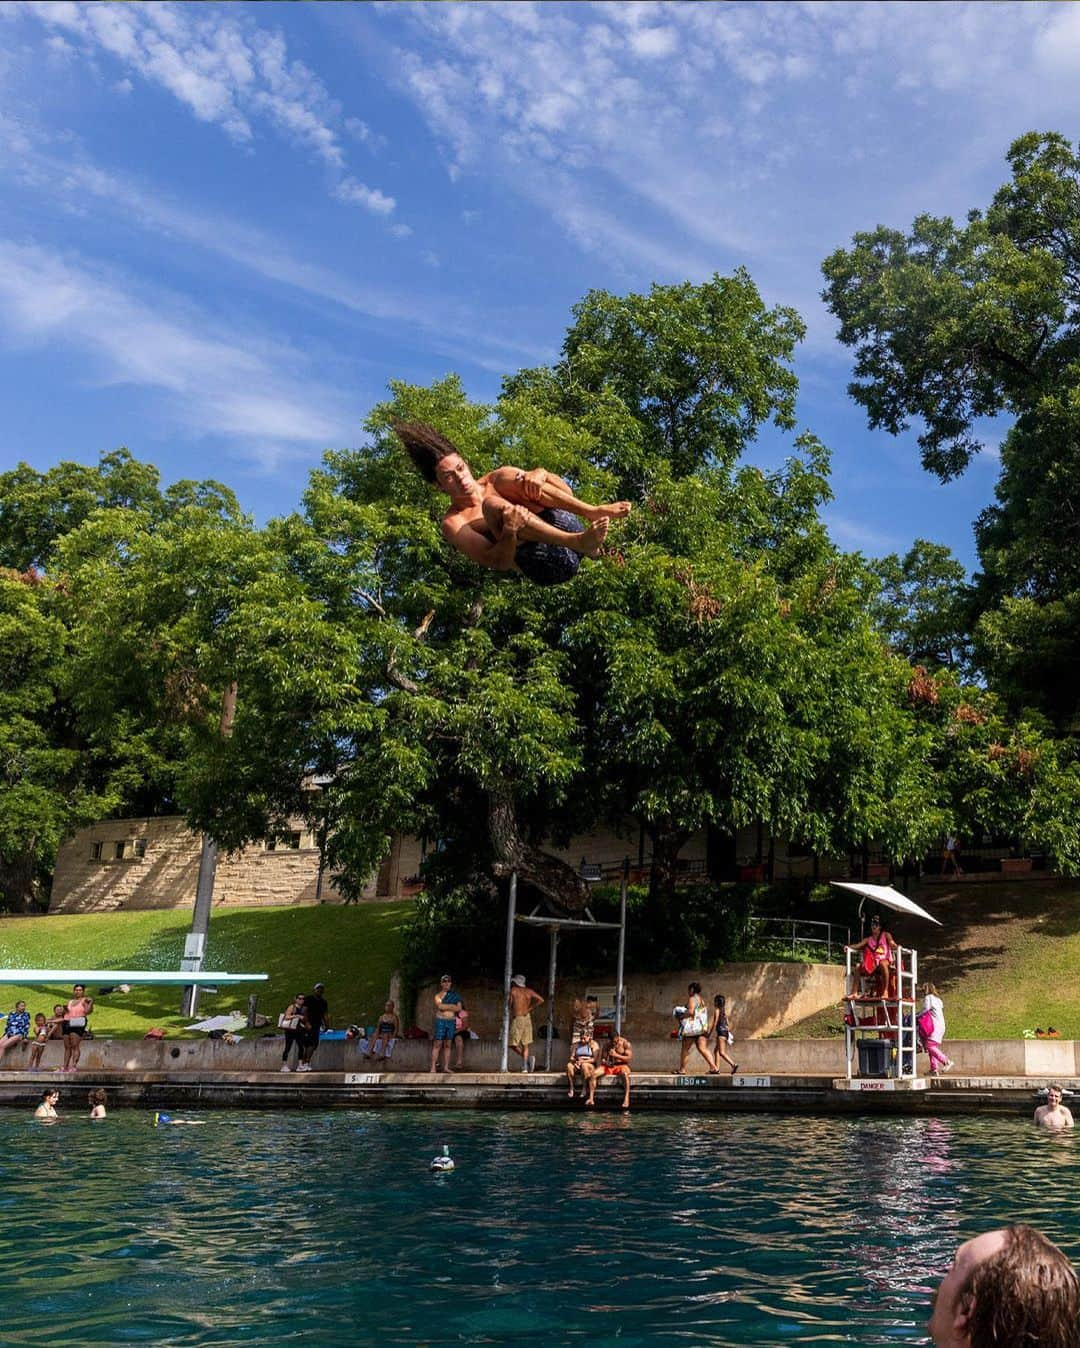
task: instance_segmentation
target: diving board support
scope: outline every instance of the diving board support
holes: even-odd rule
[[[500,1070],[505,1073],[508,1069],[510,1013],[510,1005],[509,1001],[513,966],[514,940],[514,925],[516,914],[517,888],[517,873],[516,869],[511,872],[509,890],[504,977],[504,995],[502,1025]]]

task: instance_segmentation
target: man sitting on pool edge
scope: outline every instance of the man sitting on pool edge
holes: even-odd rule
[[[625,1036],[616,1035],[607,1050],[602,1064],[586,1075],[588,1086],[587,1106],[594,1106],[597,1080],[603,1077],[623,1078],[624,1092],[621,1110],[628,1110],[630,1106],[631,1066],[633,1051],[631,1043]]]
[[[1047,1103],[1037,1107],[1034,1113],[1033,1120],[1036,1125],[1051,1131],[1063,1131],[1074,1127],[1074,1121],[1070,1110],[1063,1105],[1063,1087],[1057,1083],[1051,1083],[1047,1089]]]
[[[1029,1226],[1019,1224],[983,1234],[962,1244],[934,1296],[927,1327],[936,1348],[1019,1348],[1022,1344],[1040,1348],[1080,1348],[1080,1283],[1070,1261],[1050,1240]]]

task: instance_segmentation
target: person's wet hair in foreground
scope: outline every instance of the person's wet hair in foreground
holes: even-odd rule
[[[1019,1224],[980,1235],[962,1244],[933,1298],[928,1328],[935,1348],[1080,1348],[1080,1283],[1071,1262],[1051,1241],[1028,1225]]]

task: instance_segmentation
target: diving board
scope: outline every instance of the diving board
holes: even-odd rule
[[[13,969],[0,969],[0,984],[33,985],[80,984],[87,985],[92,983],[110,985],[128,984],[179,985],[213,985],[236,984],[269,980],[267,973],[241,974],[203,970],[160,971],[149,970]]]

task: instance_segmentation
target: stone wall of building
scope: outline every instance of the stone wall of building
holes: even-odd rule
[[[50,912],[74,912],[185,907],[193,903],[202,841],[177,817],[102,821],[81,830],[60,849],[55,871]],[[293,821],[287,836],[276,843],[252,845],[238,854],[219,856],[214,895],[215,906],[275,905],[314,902],[318,883],[318,851],[311,833],[300,820]],[[651,847],[633,825],[621,830],[612,829],[575,836],[565,848],[551,847],[552,852],[571,865],[599,866],[608,877],[617,873],[624,858],[630,858],[632,880],[640,882],[651,859]],[[419,873],[425,851],[419,838],[398,834],[363,894],[363,898],[403,898],[420,891]],[[686,880],[705,877],[706,836],[703,830],[690,838],[680,853],[679,866]],[[810,871],[810,859],[789,860],[783,842],[776,847],[777,876]],[[753,858],[758,841],[756,828],[740,830],[736,850],[741,859]],[[325,901],[341,901],[330,875],[324,875],[320,898]],[[833,868],[822,867],[821,874],[848,874],[846,861]]]
[[[61,847],[54,875],[50,913],[189,908],[194,903],[202,841],[179,817],[102,821],[79,831]],[[268,845],[253,845],[236,854],[219,856],[213,898],[214,906],[286,905],[315,902],[319,865],[318,849],[301,822],[295,820],[286,838]],[[341,901],[330,875],[324,875],[320,897],[329,902]],[[377,897],[374,880],[364,897]],[[387,878],[397,887],[396,871]],[[388,893],[389,898],[400,891],[399,886]]]

